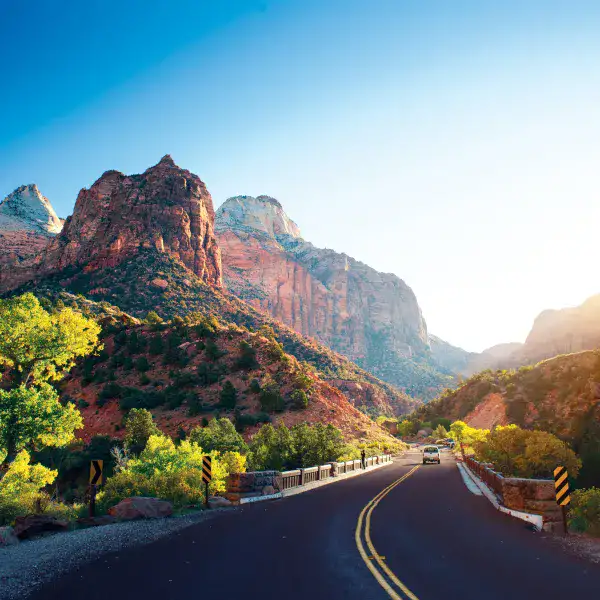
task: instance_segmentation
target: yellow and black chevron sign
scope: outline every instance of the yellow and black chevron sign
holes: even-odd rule
[[[212,479],[212,460],[210,456],[204,456],[203,459],[202,472],[202,476],[203,482],[209,484]]]
[[[570,502],[570,493],[568,479],[568,473],[565,467],[559,466],[554,469],[554,474],[556,498],[557,503],[561,506],[567,506]]]

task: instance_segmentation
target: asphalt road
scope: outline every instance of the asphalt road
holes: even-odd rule
[[[112,600],[214,598],[221,600],[257,599],[264,600],[381,600],[402,598],[479,600],[600,599],[600,568],[563,552],[540,534],[532,532],[526,524],[496,511],[485,498],[471,494],[466,488],[452,459],[445,454],[441,465],[422,466],[417,452],[380,470],[285,499],[244,506],[149,545],[106,556],[43,587],[32,597],[36,600]],[[417,469],[382,496],[373,508],[371,500],[417,465]],[[358,544],[366,550],[362,558],[356,539],[357,521],[363,515]],[[368,547],[367,532],[376,552]]]

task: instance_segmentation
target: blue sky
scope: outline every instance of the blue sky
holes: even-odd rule
[[[0,115],[0,197],[24,183],[36,182],[62,216],[70,215],[77,193],[110,168],[137,174],[169,152],[178,164],[202,176],[217,206],[231,195],[264,193],[278,198],[310,242],[346,253],[382,271],[396,273],[414,289],[431,332],[472,351],[505,341],[522,341],[540,310],[577,304],[600,290],[600,276],[596,275],[600,146],[600,3],[579,1],[354,0],[300,1],[117,1],[4,0],[0,1]]]

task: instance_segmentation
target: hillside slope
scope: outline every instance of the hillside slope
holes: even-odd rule
[[[171,435],[179,435],[214,417],[228,415],[247,436],[256,431],[258,424],[267,421],[282,422],[289,426],[300,422],[333,424],[341,430],[347,440],[384,440],[389,438],[379,426],[350,404],[340,391],[323,380],[305,364],[284,353],[279,345],[261,332],[250,332],[246,328],[199,316],[173,323],[140,324],[126,315],[118,313],[103,317],[103,350],[72,371],[62,386],[63,398],[73,400],[81,409],[84,419],[83,440],[101,434],[119,437],[123,435],[122,424],[124,413],[131,408],[146,408],[152,411],[160,428]],[[237,400],[225,406],[221,394],[227,381],[237,390]],[[86,312],[90,307],[86,300],[71,296],[71,302]],[[296,389],[306,394],[303,401]]]
[[[593,470],[600,475],[600,350],[595,350],[560,356],[541,362],[533,367],[523,367],[516,371],[485,371],[472,377],[455,390],[446,392],[443,396],[418,409],[416,414],[420,419],[428,421],[436,417],[444,417],[453,420],[459,419],[479,428],[486,428],[513,423],[523,427],[548,431],[572,443],[575,449],[584,459],[583,478],[590,477]]]

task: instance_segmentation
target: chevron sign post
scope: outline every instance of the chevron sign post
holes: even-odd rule
[[[562,466],[558,466],[554,470],[556,501],[559,506],[561,506],[563,516],[564,534],[566,536],[568,532],[566,512],[566,507],[570,502],[570,491],[568,479],[568,472],[566,468]]]
[[[209,484],[212,479],[212,460],[210,456],[203,456],[202,473],[202,478],[205,485],[205,506],[208,507],[209,489]]]

